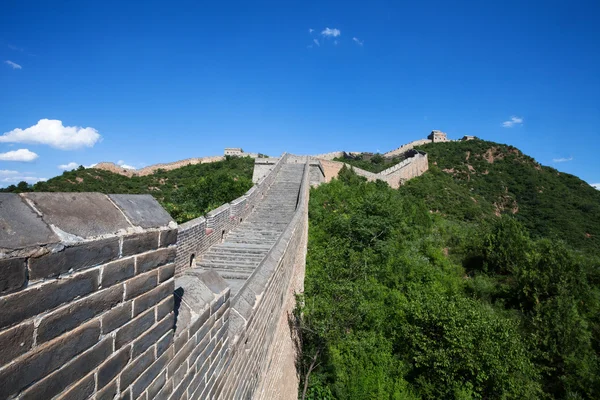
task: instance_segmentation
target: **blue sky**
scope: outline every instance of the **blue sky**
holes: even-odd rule
[[[502,1],[236,2],[170,2],[77,1],[43,2],[8,0],[0,4],[0,186],[22,177],[48,178],[61,173],[58,165],[119,161],[135,167],[193,157],[221,154],[225,146],[276,155],[284,151],[306,154],[340,150],[383,152],[426,136],[433,128],[445,131],[453,138],[470,135],[516,146],[542,163],[576,175],[590,183],[600,183],[600,1]]]

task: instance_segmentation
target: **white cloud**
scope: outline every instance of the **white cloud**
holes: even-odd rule
[[[22,66],[9,60],[6,60],[5,63],[14,69],[22,69]]]
[[[116,164],[125,169],[137,169],[133,166],[127,165],[124,160],[119,160]]]
[[[18,149],[18,150],[6,152],[7,153],[0,153],[0,161],[14,161],[29,162],[33,161],[39,157],[36,153],[32,152],[27,149]]]
[[[11,142],[18,143],[45,144],[63,150],[69,150],[84,147],[91,147],[102,138],[96,129],[89,127],[63,126],[62,121],[58,120],[40,119],[37,124],[25,129],[21,129],[17,128],[0,136],[0,142],[7,143]]]
[[[317,39],[313,39],[313,42],[318,46],[320,46],[320,44],[318,40]]]
[[[595,184],[591,184],[591,186],[598,190],[600,190],[600,183],[593,183]]]
[[[310,35],[311,34],[314,32],[314,29],[311,28],[310,27],[308,31]]]
[[[553,162],[558,163],[566,162],[574,160],[573,159],[573,157],[568,157],[570,158],[555,158],[554,157]]]
[[[12,176],[20,174],[20,172],[11,170],[0,170],[0,177]]]
[[[337,29],[331,29],[327,27],[321,33],[323,36],[328,37],[337,37],[341,35],[341,31]]]
[[[362,41],[355,37],[354,36],[352,40],[358,45],[361,46],[363,46],[364,42],[365,41]]]
[[[507,128],[511,128],[516,125],[520,125],[523,123],[524,119],[521,117],[512,116],[509,121],[504,121],[502,124],[503,127]]]
[[[27,182],[28,183],[36,183],[42,181],[46,181],[47,179],[48,178],[43,178],[31,176],[12,176],[4,178],[3,177],[0,181],[2,182],[9,183],[17,183],[23,181]]]
[[[79,164],[75,162],[69,162],[71,163],[59,165],[58,168],[62,170],[72,170],[78,168],[80,164]]]

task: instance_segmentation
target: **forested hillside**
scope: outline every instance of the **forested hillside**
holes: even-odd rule
[[[303,354],[298,363],[301,376],[299,399],[600,399],[600,262],[598,248],[600,194],[578,178],[543,167],[514,148],[482,141],[425,145],[422,149],[429,153],[430,171],[395,191],[382,182],[368,183],[344,168],[338,179],[311,190],[309,239],[304,293],[295,314]]]
[[[30,186],[24,183],[1,190],[7,192],[35,191],[40,192],[91,192],[153,195],[178,223],[184,222],[202,215],[209,211],[242,195],[253,186],[252,175],[255,159],[233,157],[219,162],[191,165],[168,171],[160,170],[151,175],[127,177],[104,170],[80,167],[75,170],[65,172],[61,175],[43,182]]]

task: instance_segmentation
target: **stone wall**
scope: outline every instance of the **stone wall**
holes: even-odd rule
[[[147,195],[104,195],[96,193],[29,193],[21,195],[0,193],[1,254],[0,268],[0,398],[43,399],[54,397],[68,399],[86,398],[95,395],[97,399],[113,398],[116,393],[135,397],[157,389],[150,385],[158,371],[166,367],[172,357],[174,310],[173,304],[175,243],[177,238],[176,225],[152,197]]]
[[[210,157],[195,158],[191,158],[169,163],[156,164],[139,169],[126,169],[111,162],[102,162],[97,164],[92,168],[105,170],[116,173],[130,177],[135,176],[145,176],[150,175],[160,169],[169,170],[180,168],[184,166],[215,162],[225,160],[224,156],[208,156]]]
[[[186,269],[191,267],[193,260],[197,260],[209,247],[222,241],[224,236],[242,222],[251,213],[253,209],[262,199],[273,182],[277,173],[289,155],[285,153],[278,159],[256,159],[260,160],[269,160],[270,164],[262,163],[256,163],[254,175],[258,174],[255,170],[265,165],[269,165],[264,175],[259,178],[254,186],[242,196],[210,212],[204,217],[200,217],[180,225],[178,231],[177,255],[175,261],[177,274],[181,273]]]
[[[409,150],[413,149],[414,147],[430,143],[433,142],[429,139],[420,139],[422,140],[417,140],[401,146],[384,154],[385,157],[391,157],[402,154]]]

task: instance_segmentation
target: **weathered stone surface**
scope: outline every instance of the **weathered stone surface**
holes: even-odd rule
[[[127,282],[126,299],[131,299],[148,292],[152,289],[157,286],[157,278],[158,272],[154,270],[154,272],[143,274],[132,279]]]
[[[75,246],[66,247],[61,251],[44,255],[40,257],[29,259],[29,280],[34,280],[51,277],[55,277],[70,270],[76,271],[88,267],[99,265],[119,258],[119,238],[111,238],[109,239],[95,241]]]
[[[173,220],[169,214],[163,209],[153,196],[149,195],[114,194],[109,196],[124,213],[132,224],[144,228],[156,228],[166,226]]]
[[[122,255],[123,257],[127,256],[141,253],[152,250],[157,250],[159,242],[158,244],[159,231],[152,231],[139,234],[131,235],[123,237]]]
[[[64,279],[58,280],[41,285],[29,288],[0,298],[0,328],[12,325],[43,312],[54,308],[72,300],[77,297],[86,295],[98,289],[98,278],[99,274],[98,270],[93,270]]]
[[[157,342],[157,347],[156,351],[158,356],[162,355],[171,345],[173,345],[174,332],[173,331],[169,331],[167,335],[166,335]]]
[[[0,260],[0,295],[11,293],[21,288],[25,285],[27,277],[26,276],[26,258],[14,258],[10,259]]]
[[[26,353],[31,347],[33,343],[33,337],[34,325],[32,321],[15,327],[0,333],[0,366],[4,365],[22,354]]]
[[[107,386],[100,390],[98,390],[96,395],[95,400],[113,400],[117,392],[117,381],[115,378],[114,380],[107,385]]]
[[[147,370],[143,372],[140,376],[135,382],[132,387],[132,397],[137,398],[150,384],[159,374],[160,372],[164,370],[167,364],[173,356],[173,351],[170,349],[156,360]]]
[[[159,269],[159,283],[161,283],[173,277],[175,273],[175,264],[169,264],[164,266]]]
[[[167,247],[171,245],[173,245],[177,243],[178,231],[177,229],[174,229],[170,230],[164,230],[160,231],[160,247]]]
[[[116,283],[124,281],[128,279],[133,276],[135,272],[134,269],[135,268],[134,257],[128,258],[109,263],[103,266],[102,281],[101,285],[105,288],[110,286]]]
[[[126,229],[131,226],[120,211],[113,204],[106,195],[98,193],[27,193],[23,195],[34,202],[35,206],[42,214],[42,218],[47,224],[52,225],[69,234],[84,238],[117,233],[120,229]]]
[[[174,311],[174,295],[170,295],[167,299],[164,300],[158,305],[157,310],[157,320],[160,320],[169,313]]]
[[[127,302],[120,306],[116,307],[105,314],[102,318],[102,334],[106,334],[122,326],[131,320],[132,310],[132,302]]]
[[[122,370],[126,366],[130,359],[131,346],[127,346],[120,350],[109,359],[101,365],[98,371],[97,376],[97,384],[99,389],[102,388],[111,382]]]
[[[80,355],[73,360],[71,362],[34,385],[23,393],[21,399],[26,400],[49,399],[60,393],[71,384],[76,382],[91,371],[109,356],[112,351],[112,338],[108,338],[93,348]],[[87,392],[88,389],[84,379],[82,387],[77,384],[74,386],[79,388],[73,392],[69,391],[74,395],[80,391]],[[82,398],[77,396],[73,397]]]
[[[140,274],[141,273],[146,272],[157,267],[173,262],[175,258],[175,249],[171,248],[165,248],[151,253],[147,253],[136,257],[137,259],[136,273]]]
[[[150,291],[134,299],[134,316],[135,316],[159,303],[173,293],[174,287],[174,281],[169,281]]]
[[[115,340],[115,349],[118,349],[130,342],[148,329],[155,323],[155,319],[154,310],[150,310],[134,319],[131,322],[124,326],[117,332]]]
[[[173,328],[173,321],[174,315],[170,314],[169,316],[165,318],[161,321],[155,326],[139,337],[133,344],[132,357],[135,358],[142,353],[151,346],[155,344],[158,340],[160,338],[170,330]]]
[[[0,248],[9,249],[19,249],[32,246],[59,242],[59,238],[55,235],[47,224],[43,222],[40,216],[32,210],[18,194],[10,193],[0,193]]]
[[[149,350],[129,364],[123,371],[121,375],[120,384],[120,390],[122,391],[134,382],[155,360],[154,355],[154,349],[149,349]]]
[[[75,356],[94,345],[98,340],[100,333],[100,326],[99,322],[94,321],[46,345],[38,347],[35,352],[28,354],[24,357],[20,358],[19,361],[9,365],[0,371],[0,398],[7,398],[12,395],[17,393],[32,383],[37,381],[64,365]]]
[[[121,284],[99,292],[85,298],[77,302],[68,305],[44,317],[40,323],[37,330],[37,344],[48,341],[58,336],[63,333],[75,328],[84,322],[103,312],[112,308],[122,300],[124,288]]]
[[[95,390],[95,385],[94,376],[95,375],[91,374],[83,379],[63,394],[62,394],[55,400],[82,400],[89,399]],[[98,397],[95,398],[98,400]]]
[[[159,374],[159,375],[151,385],[149,385],[148,390],[148,398],[153,399],[157,398],[157,395],[165,385],[166,381],[166,372],[163,372]]]

